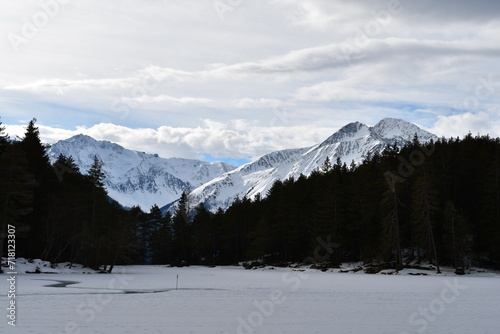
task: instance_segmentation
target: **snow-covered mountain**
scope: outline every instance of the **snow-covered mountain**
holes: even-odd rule
[[[60,153],[72,157],[82,173],[86,173],[92,164],[95,154],[103,163],[103,171],[105,175],[104,183],[110,197],[124,206],[130,207],[138,205],[147,212],[154,203],[160,206],[176,201],[184,191],[188,192],[197,187],[219,176],[236,168],[237,167],[221,162],[205,162],[197,160],[177,158],[162,158],[155,154],[150,154],[126,149],[119,145],[106,141],[98,141],[89,136],[77,135],[68,139],[57,142],[49,148],[48,154],[52,161],[56,160]]]
[[[197,160],[177,158],[162,158],[157,155],[125,149],[119,145],[106,141],[98,141],[88,136],[80,135],[58,142],[50,147],[48,151],[49,156],[53,162],[60,154],[72,156],[82,173],[86,173],[92,164],[95,154],[103,162],[104,182],[109,196],[125,206],[139,205],[144,210],[148,210],[154,204],[161,206],[177,201],[183,191],[190,191],[189,198],[191,209],[202,203],[209,209],[215,212],[218,208],[227,209],[237,196],[252,198],[259,193],[263,198],[276,180],[284,180],[292,176],[296,178],[301,174],[308,175],[323,164],[327,156],[333,164],[338,158],[349,165],[353,161],[358,164],[369,154],[382,151],[386,147],[395,143],[400,146],[412,140],[416,133],[422,143],[438,137],[410,123],[397,119],[385,118],[372,127],[356,122],[348,124],[321,143],[311,147],[278,151],[264,155],[251,162],[237,168],[222,162],[205,162]]]
[[[416,133],[421,142],[427,142],[438,137],[410,123],[399,119],[385,118],[372,127],[356,122],[347,125],[318,145],[306,148],[282,150],[268,154],[216,178],[193,190],[189,196],[190,206],[193,208],[201,204],[211,211],[215,211],[219,208],[225,209],[229,207],[236,197],[254,198],[259,193],[263,198],[276,180],[284,180],[290,177],[299,177],[301,173],[306,176],[323,164],[327,156],[333,164],[339,158],[348,165],[353,161],[358,164],[369,154],[380,153],[387,147],[396,143],[399,147],[411,141]]]

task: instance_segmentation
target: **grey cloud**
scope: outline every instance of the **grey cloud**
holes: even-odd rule
[[[345,6],[358,6],[367,10],[367,12],[379,10],[387,8],[388,4],[393,2],[400,3],[403,9],[401,17],[419,21],[421,26],[429,22],[442,23],[456,21],[469,21],[484,22],[486,20],[498,20],[500,11],[500,2],[493,0],[441,0],[437,1],[429,0],[356,0],[358,1],[342,0],[333,1],[327,0],[321,1],[324,10],[341,10]]]

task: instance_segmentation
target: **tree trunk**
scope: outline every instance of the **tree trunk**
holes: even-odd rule
[[[431,220],[430,219],[429,213],[427,211],[426,215],[428,220],[428,228],[431,244],[433,250],[437,273],[439,274],[441,273],[439,263],[434,237]]]
[[[400,235],[399,223],[398,202],[395,190],[393,193],[394,205],[394,225],[395,229],[396,249],[396,268],[399,270],[403,268],[403,264],[402,253]]]

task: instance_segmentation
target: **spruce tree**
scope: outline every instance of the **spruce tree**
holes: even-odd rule
[[[26,222],[30,227],[30,232],[25,241],[27,246],[25,256],[36,256],[40,257],[45,247],[45,241],[43,237],[47,222],[51,215],[50,209],[52,197],[54,190],[54,182],[56,178],[49,161],[49,158],[46,152],[47,146],[41,142],[39,129],[36,125],[36,120],[34,117],[29,123],[27,127],[23,138],[20,143],[20,147],[23,151],[28,162],[28,170],[35,175],[36,185],[34,189],[33,210],[29,217],[26,217]]]
[[[332,169],[332,165],[328,156],[327,156],[324,162],[320,168],[320,169],[323,173],[327,173],[331,171]]]
[[[3,255],[4,245],[4,240],[7,236],[6,233],[8,225],[14,225],[16,230],[16,244],[20,250],[25,244],[23,239],[30,228],[26,220],[27,215],[33,211],[34,207],[34,195],[33,190],[37,184],[35,178],[29,167],[29,163],[24,152],[20,149],[19,144],[13,144],[8,146],[5,152],[0,157],[0,187],[2,190],[0,193],[0,259]]]
[[[3,126],[1,120],[0,122],[0,155],[4,153],[9,143],[9,137],[7,133],[5,133],[5,126]]]
[[[105,175],[103,171],[102,170],[103,164],[102,162],[97,155],[94,155],[93,163],[90,168],[88,172],[88,175],[90,180],[96,189],[103,192],[107,192],[106,191],[104,187],[104,182]]]
[[[155,264],[165,264],[172,263],[174,250],[173,249],[173,235],[172,220],[172,216],[168,211],[161,219],[158,229],[153,237],[152,250],[152,262]]]
[[[190,224],[189,213],[188,200],[187,193],[183,192],[178,202],[178,207],[172,219],[172,227],[174,236],[173,241],[173,247],[175,254],[175,258],[176,264],[186,264],[190,262],[190,257],[189,236],[190,238],[189,230]]]
[[[434,230],[434,216],[439,207],[437,195],[437,191],[431,179],[428,164],[425,163],[421,168],[421,172],[415,181],[412,195],[413,199],[413,210],[415,222],[419,231],[420,230],[423,243],[427,245],[427,254],[429,258],[433,258],[437,273],[440,273],[439,259],[438,257],[436,241],[436,236]]]
[[[102,163],[96,154],[92,165],[88,171],[87,179],[90,181],[91,195],[91,200],[90,221],[87,230],[87,239],[89,242],[91,256],[89,258],[89,265],[97,269],[102,259],[101,254],[106,242],[106,231],[105,208],[108,203],[103,182],[105,175],[102,171]]]
[[[389,248],[394,255],[396,269],[399,270],[403,268],[403,263],[401,242],[401,238],[399,216],[399,201],[396,182],[392,179],[388,182],[388,190],[382,195],[382,207],[387,212],[383,220],[383,224],[385,232],[386,244],[386,248]]]
[[[452,262],[455,269],[455,273],[460,274],[464,274],[469,266],[468,260],[468,255],[470,252],[470,233],[468,221],[463,213],[458,210],[453,202],[448,201],[445,206],[444,213],[446,234],[444,238],[446,247],[451,254]]]
[[[146,263],[159,264],[155,261],[159,258],[157,255],[159,246],[157,245],[160,241],[158,238],[158,233],[161,227],[163,219],[163,216],[159,207],[155,203],[151,208],[146,220],[142,227],[141,235],[142,235],[144,240],[146,251]]]
[[[45,182],[52,180],[51,165],[50,167],[49,158],[46,152],[47,146],[41,143],[39,128],[36,125],[36,118],[33,118],[29,123],[26,129],[25,134],[21,142],[29,162],[31,171],[34,173],[38,181]]]
[[[196,263],[205,264],[215,264],[215,255],[216,251],[215,247],[216,237],[214,233],[214,228],[212,225],[212,214],[206,210],[203,203],[196,208],[196,215],[193,220],[191,238],[193,253],[193,259]]]
[[[63,182],[65,176],[68,176],[64,174],[70,174],[79,173],[79,169],[74,160],[72,156],[67,157],[62,154],[60,154],[57,159],[54,163],[52,167],[57,178],[59,182]]]

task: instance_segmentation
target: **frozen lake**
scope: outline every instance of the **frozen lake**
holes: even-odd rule
[[[450,274],[439,276],[379,275],[313,271],[294,271],[290,268],[273,270],[246,270],[236,267],[207,268],[203,267],[173,268],[145,266],[117,267],[114,274],[62,274],[16,275],[16,327],[8,325],[9,318],[3,315],[0,327],[0,333],[74,334],[95,333],[117,334],[162,333],[182,334],[193,333],[212,334],[256,333],[271,334],[392,333],[396,334],[417,333],[468,333],[500,334],[500,277],[495,274],[479,276],[455,276]],[[0,290],[0,304],[6,316],[9,304],[7,275],[1,275]],[[179,289],[175,291],[177,275],[179,275]]]

